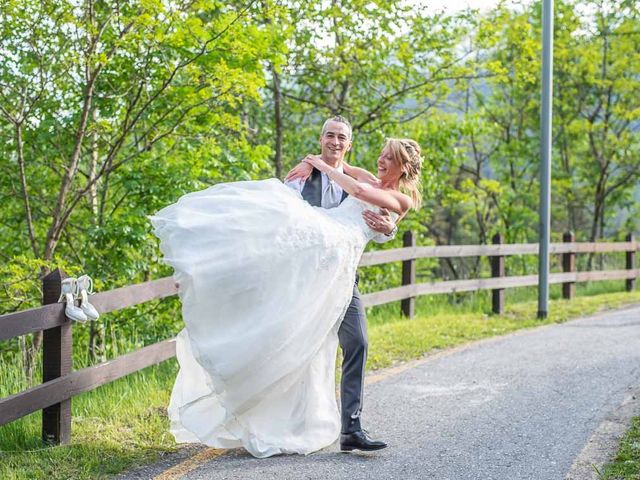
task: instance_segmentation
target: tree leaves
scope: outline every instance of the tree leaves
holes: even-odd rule
[[[540,4],[499,6],[484,16],[471,11],[451,15],[393,0],[309,2],[295,0],[251,2],[133,0],[97,2],[23,0],[0,5],[0,182],[0,256],[7,266],[5,278],[18,280],[28,268],[44,269],[63,264],[87,271],[105,286],[118,286],[169,273],[158,261],[156,246],[145,217],[184,194],[218,182],[266,177],[316,151],[323,119],[336,114],[348,116],[354,127],[354,144],[348,161],[372,169],[386,137],[411,137],[421,144],[425,160],[423,176],[424,209],[405,218],[403,225],[427,234],[426,243],[487,243],[493,233],[503,232],[507,242],[535,240],[537,227],[540,70]],[[638,7],[633,2],[615,0],[605,10],[597,0],[556,2],[554,90],[553,231],[574,230],[580,240],[615,235],[622,229],[637,228],[640,94],[640,29]],[[436,275],[458,276],[464,269],[453,272],[430,265]],[[31,282],[23,291],[35,291],[37,274]],[[383,266],[374,280],[384,282]],[[400,246],[399,239],[380,248]],[[6,300],[23,294],[5,293]],[[477,262],[467,270],[482,268]]]

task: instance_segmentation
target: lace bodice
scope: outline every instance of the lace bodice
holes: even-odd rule
[[[334,220],[346,226],[359,230],[363,235],[366,243],[379,234],[370,229],[362,217],[362,212],[366,210],[379,211],[379,207],[360,200],[354,197],[350,196],[343,201],[341,205],[333,209],[324,210],[325,213]],[[394,221],[399,217],[395,212],[391,212],[391,216]]]

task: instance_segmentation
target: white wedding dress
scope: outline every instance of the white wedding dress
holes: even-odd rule
[[[169,405],[170,428],[178,442],[196,442],[219,448],[244,447],[257,458],[283,453],[310,453],[334,443],[340,432],[340,418],[335,395],[335,363],[340,322],[351,299],[357,265],[366,244],[376,234],[366,226],[361,215],[363,209],[376,208],[349,196],[338,208],[327,210],[311,206],[296,192],[275,179],[221,184],[186,195],[151,217],[166,262],[175,268],[185,327],[177,337],[177,356],[180,366]]]

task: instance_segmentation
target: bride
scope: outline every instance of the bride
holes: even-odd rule
[[[375,207],[388,209],[397,222],[412,208],[419,208],[420,146],[410,139],[388,139],[378,159],[378,178],[358,168],[345,169],[352,177],[329,166],[317,156],[308,155],[296,170],[303,177],[314,168],[321,171],[350,195],[338,207],[327,210],[309,205],[299,194],[276,179],[219,184],[184,196],[150,218],[165,259],[175,270],[185,327],[177,337],[176,350],[180,368],[174,385],[168,410],[172,432],[178,442],[194,442],[220,448],[244,447],[257,458],[286,453],[308,454],[334,443],[340,432],[341,422],[335,396],[335,364],[340,323],[352,296],[357,266],[367,242],[376,235],[363,218],[362,212]]]

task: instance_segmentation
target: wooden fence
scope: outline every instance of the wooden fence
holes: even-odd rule
[[[103,363],[72,372],[72,323],[64,314],[65,304],[57,302],[60,295],[61,281],[66,275],[57,269],[43,279],[43,306],[0,316],[0,341],[43,330],[43,384],[10,396],[0,399],[0,426],[42,409],[42,437],[47,443],[69,443],[71,434],[71,398],[127,375],[175,356],[175,339],[169,339],[140,349]],[[513,255],[538,254],[538,244],[503,244],[500,235],[494,236],[493,245],[472,245],[417,247],[413,232],[405,232],[403,248],[365,253],[359,266],[368,266],[403,261],[402,286],[368,294],[362,297],[366,307],[400,300],[403,314],[412,318],[415,312],[415,297],[422,295],[472,291],[486,289],[492,290],[493,312],[502,312],[504,307],[504,289],[517,287],[537,285],[537,275],[505,276],[505,256]],[[575,283],[602,280],[626,280],[626,290],[633,290],[640,272],[636,267],[636,253],[640,245],[629,235],[626,242],[612,243],[575,243],[572,234],[565,234],[563,243],[550,244],[550,253],[562,255],[563,272],[550,274],[550,283],[562,283],[564,298],[571,298],[575,293]],[[415,261],[422,258],[487,256],[491,258],[492,278],[446,281],[431,283],[416,283]],[[92,304],[103,314],[153,300],[175,295],[177,291],[172,277],[116,289],[91,296]],[[626,252],[626,270],[577,272],[575,258],[578,253]]]
[[[420,247],[416,246],[414,233],[408,230],[404,235],[404,248],[365,253],[359,266],[368,266],[399,261],[403,262],[402,286],[365,295],[363,299],[366,307],[401,300],[403,313],[411,318],[415,313],[415,297],[422,295],[463,292],[492,289],[492,304],[494,313],[502,313],[504,306],[504,289],[538,285],[538,275],[506,276],[504,256],[538,254],[538,244],[503,244],[501,234],[494,235],[492,245],[469,245]],[[563,235],[564,243],[550,243],[549,253],[562,255],[563,272],[549,274],[549,284],[563,284],[563,297],[569,299],[575,295],[575,284],[579,282],[606,280],[626,280],[627,291],[634,290],[639,271],[636,267],[636,253],[640,245],[632,235],[627,235],[626,242],[608,243],[575,243],[573,233]],[[492,277],[488,278],[445,281],[430,283],[415,283],[415,260],[423,258],[456,258],[485,256],[491,257]],[[615,252],[626,252],[626,266],[625,270],[592,271],[580,272],[576,271],[576,254],[593,253],[612,253]]]

